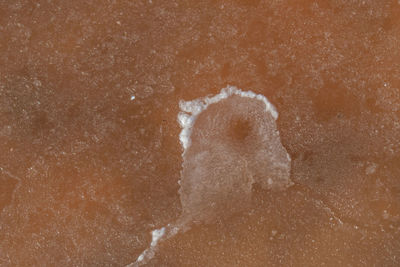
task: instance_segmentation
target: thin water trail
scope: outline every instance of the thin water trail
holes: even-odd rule
[[[278,112],[265,96],[248,91],[244,91],[232,86],[228,86],[215,96],[200,98],[190,101],[180,101],[180,107],[181,111],[178,115],[178,120],[182,129],[179,138],[183,148],[183,160],[179,191],[182,208],[182,214],[176,222],[152,231],[152,241],[149,247],[137,258],[136,262],[127,266],[139,266],[146,263],[154,257],[159,243],[189,229],[192,223],[211,223],[217,219],[226,218],[249,207],[251,199],[252,184],[257,183],[265,189],[276,190],[281,190],[285,189],[293,184],[290,178],[291,159],[286,150],[281,143],[276,123]]]

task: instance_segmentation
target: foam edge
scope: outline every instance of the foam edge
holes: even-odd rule
[[[221,89],[220,93],[216,95],[212,96],[208,96],[190,101],[184,101],[182,100],[178,103],[181,110],[178,115],[178,121],[182,129],[180,133],[179,138],[181,144],[183,148],[183,155],[190,146],[191,142],[190,136],[191,136],[192,127],[198,116],[202,112],[207,109],[209,105],[216,103],[233,95],[237,95],[243,97],[253,98],[263,102],[265,104],[266,112],[269,112],[274,119],[277,120],[279,114],[278,114],[277,110],[273,104],[264,96],[260,94],[257,94],[251,91],[243,91],[235,86],[228,85],[227,87]]]

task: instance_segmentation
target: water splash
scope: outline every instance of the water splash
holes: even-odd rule
[[[194,222],[211,223],[217,218],[230,217],[232,213],[244,210],[249,207],[251,200],[251,192],[254,182],[266,189],[282,190],[292,185],[290,178],[290,157],[281,143],[276,124],[278,113],[276,109],[265,96],[249,91],[243,91],[231,85],[222,89],[219,94],[196,99],[191,101],[180,101],[180,107],[181,111],[178,115],[178,121],[182,129],[179,138],[183,148],[182,156],[183,160],[180,183],[181,187],[179,191],[182,208],[182,213],[177,222],[152,232],[152,241],[149,248],[145,250],[131,266],[137,266],[147,263],[155,254],[159,241],[170,238],[180,232],[186,231]]]

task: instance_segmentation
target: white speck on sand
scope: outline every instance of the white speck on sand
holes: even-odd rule
[[[376,172],[377,166],[377,164],[373,163],[369,164],[367,165],[369,166],[367,166],[365,171],[367,175],[370,175]]]

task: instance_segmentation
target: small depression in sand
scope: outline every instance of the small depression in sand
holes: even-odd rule
[[[250,204],[252,188],[255,182],[265,189],[276,190],[283,190],[291,185],[290,174],[291,160],[280,139],[276,124],[278,112],[265,96],[248,91],[243,91],[235,87],[229,86],[222,89],[219,94],[189,101],[180,101],[180,107],[181,111],[178,116],[178,120],[182,128],[179,138],[183,148],[183,162],[180,183],[180,197],[182,208],[182,213],[178,221],[167,226],[152,232],[152,241],[150,247],[141,254],[132,266],[144,264],[153,257],[159,241],[170,237],[181,231],[185,231],[192,223],[211,223],[217,219],[226,218],[236,212],[245,210]]]

